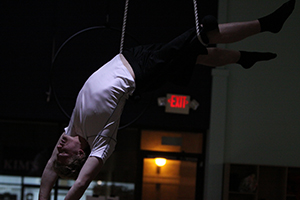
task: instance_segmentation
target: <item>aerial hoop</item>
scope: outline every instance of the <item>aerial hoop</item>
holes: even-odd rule
[[[77,32],[67,39],[59,48],[55,54],[51,63],[50,82],[50,90],[59,108],[66,117],[70,118],[75,102],[78,93],[84,83],[89,76],[101,66],[107,62],[118,53],[122,53],[124,44],[125,35],[128,36],[125,44],[131,47],[139,45],[139,42],[131,35],[125,32],[127,19],[129,0],[126,0],[125,4],[122,29],[121,31],[115,28],[108,26],[96,26],[87,28]],[[138,109],[142,111],[139,115],[129,122],[126,122],[125,126],[119,126],[123,128],[128,126],[138,119],[145,111],[149,102],[143,102],[138,105],[135,104]],[[200,36],[200,32],[198,18],[197,2],[194,0],[194,5],[195,17],[198,39]],[[119,44],[115,42],[122,38]],[[115,46],[120,44],[119,48]]]
[[[70,118],[70,113],[67,112],[65,108],[64,109],[60,102],[60,101],[56,92],[56,87],[53,85],[55,85],[54,80],[55,71],[55,67],[57,59],[61,54],[61,53],[68,43],[81,34],[92,30],[106,28],[105,26],[93,26],[95,27],[90,27],[77,32],[71,36],[65,41],[63,43],[59,48],[55,54],[52,60],[51,66],[50,81],[51,94],[52,94],[59,108],[62,112],[67,118]]]
[[[97,26],[84,29],[74,34],[65,41],[58,49],[54,56],[51,64],[50,79],[51,94],[59,108],[66,117],[70,118],[72,112],[74,107],[76,98],[79,91],[86,80],[92,73],[98,69],[116,55],[118,54],[119,46],[118,40],[120,39],[121,31],[118,29],[106,26]],[[130,47],[139,45],[139,42],[130,34],[126,33],[126,46],[130,46]],[[138,104],[140,110],[144,110],[144,106]]]

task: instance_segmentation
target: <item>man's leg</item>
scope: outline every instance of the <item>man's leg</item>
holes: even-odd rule
[[[228,23],[219,25],[218,28],[211,31],[205,32],[210,44],[227,43],[231,43],[239,41],[244,39],[250,36],[266,31],[276,33],[280,31],[284,23],[293,11],[295,4],[295,0],[289,0],[274,12],[266,16],[253,21]],[[237,51],[218,48],[208,48],[208,55],[198,55],[196,63],[209,66],[221,66],[236,63],[247,69],[253,66],[256,62],[260,61],[264,61],[273,59],[278,55],[271,53],[252,52],[242,51]]]
[[[207,35],[209,39],[209,43],[212,44],[233,43],[239,41],[256,34],[260,33],[260,24],[258,20],[252,20],[254,21],[242,22],[237,22],[222,24],[219,25],[219,29],[214,30],[207,33]]]
[[[199,55],[197,58],[196,64],[198,64],[215,67],[222,66],[229,64],[235,64],[233,63],[240,64],[243,68],[247,69],[253,66],[256,62],[261,61],[266,61],[272,59],[274,59],[277,55],[272,53],[266,52],[267,53],[261,52],[254,52],[238,51],[219,48],[208,48],[208,54],[206,55]]]
[[[197,61],[196,64],[200,64],[202,65],[214,67],[223,66],[229,64],[235,63],[239,60],[240,54],[240,52],[238,51],[225,49],[219,48],[208,48],[208,54],[206,55],[200,55],[197,57]]]
[[[213,30],[206,33],[210,44],[227,43],[231,43],[239,41],[244,39],[250,36],[257,34],[261,32],[268,31],[274,33],[276,33],[280,31],[283,25],[294,9],[295,4],[295,0],[290,0],[284,4],[274,12],[264,17],[260,18],[256,20],[244,22],[236,22],[230,23],[220,24],[218,29]]]

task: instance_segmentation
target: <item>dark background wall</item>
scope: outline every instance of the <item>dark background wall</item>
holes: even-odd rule
[[[85,80],[92,72],[108,60],[110,56],[118,53],[120,40],[119,31],[112,31],[106,27],[110,32],[104,33],[97,29],[81,33],[67,43],[58,55],[53,65],[51,63],[60,46],[73,35],[87,28],[97,26],[108,26],[120,30],[122,26],[124,7],[125,1],[117,0],[98,1],[94,0],[86,1],[1,1],[0,5],[1,35],[0,39],[1,53],[0,65],[1,69],[1,90],[0,119],[49,121],[54,122],[67,122],[68,118],[61,112],[54,99],[53,90],[50,97],[46,94],[49,90],[50,81],[52,80],[59,101],[66,112],[70,114],[78,91]],[[186,88],[179,88],[172,85],[168,85],[152,94],[147,94],[138,101],[129,101],[122,118],[122,125],[126,124],[136,118],[147,107],[144,115],[136,121],[133,125],[138,127],[151,128],[203,130],[208,127],[210,99],[210,69],[206,67],[197,67],[190,85]],[[167,42],[194,25],[193,1],[179,0],[175,1],[165,0],[145,0],[141,1],[131,0],[129,6],[125,43],[125,48],[139,44],[144,44],[160,42]],[[191,111],[190,115],[166,114],[163,107],[158,107],[156,101],[157,97],[165,96],[166,93],[187,94],[200,103],[198,111]],[[199,14],[200,19],[207,14],[217,15],[217,1],[203,0],[198,2]],[[104,57],[99,55],[106,53]],[[50,77],[52,71],[54,76]]]

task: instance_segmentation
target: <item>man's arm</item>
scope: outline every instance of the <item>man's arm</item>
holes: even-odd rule
[[[54,172],[52,167],[53,161],[50,159],[47,164],[45,168],[42,176],[40,189],[39,194],[39,200],[48,200],[50,196],[50,191],[51,193],[52,188],[58,177],[56,173]]]
[[[88,157],[88,158],[85,163],[80,172],[78,177],[73,185],[66,195],[65,200],[75,200],[80,199],[83,194],[89,185],[92,180],[96,177],[100,170],[103,164],[102,160],[100,158],[94,157]]]
[[[54,149],[50,158],[47,163],[42,175],[41,182],[41,184],[39,194],[39,200],[48,200],[50,196],[50,192],[51,192],[53,186],[58,178],[58,176],[54,170],[53,169],[53,164],[56,158],[58,152],[57,147],[57,145],[54,148]],[[61,136],[58,141],[57,143],[58,144],[61,139],[62,136]]]

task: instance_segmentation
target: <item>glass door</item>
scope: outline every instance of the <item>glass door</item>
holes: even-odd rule
[[[203,159],[203,133],[176,132],[143,130],[141,136],[141,155],[142,165],[140,173],[142,177],[141,185],[141,194],[139,195],[142,200],[163,200],[167,199],[178,200],[190,200],[201,199],[203,195],[203,178],[204,174]],[[163,166],[156,162],[157,158],[163,158]]]
[[[197,171],[197,162],[193,161],[186,161],[166,159],[166,163],[162,166],[158,166],[156,162],[156,158],[144,158],[143,167],[143,175],[142,198],[144,200],[163,200],[167,199],[180,200],[195,200],[195,194]]]

